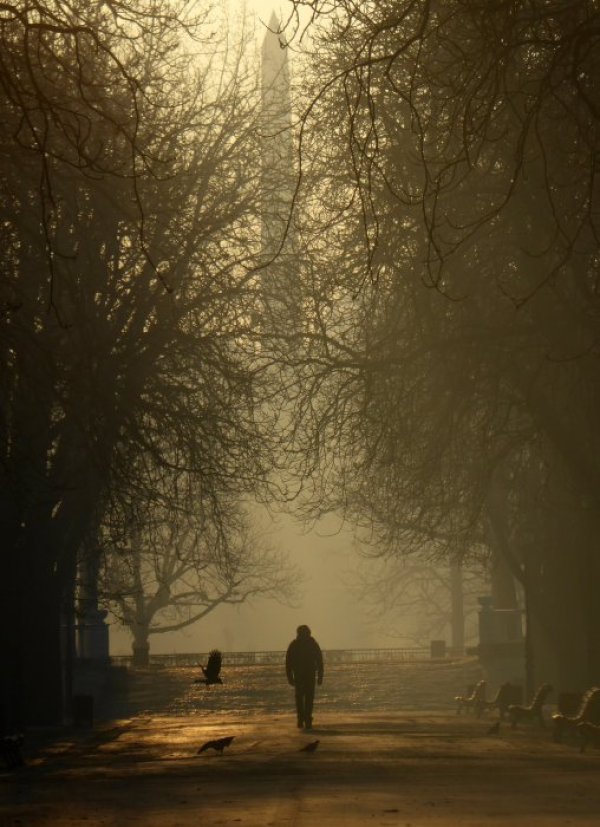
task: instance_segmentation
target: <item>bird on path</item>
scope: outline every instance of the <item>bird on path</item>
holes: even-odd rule
[[[213,749],[221,755],[223,754],[223,750],[231,744],[235,736],[228,736],[217,739],[210,740],[204,743],[198,750],[197,754],[200,754],[209,749]]]
[[[319,740],[315,740],[315,741],[309,743],[302,747],[299,751],[304,751],[310,753],[311,753],[315,752],[320,742]]]
[[[490,736],[499,734],[500,730],[500,721],[497,721],[493,724],[492,724],[486,732],[486,735]]]
[[[195,683],[201,683],[209,686],[215,684],[223,684],[220,674],[222,663],[222,656],[220,651],[216,649],[210,651],[206,667],[201,664],[201,668],[204,677],[195,680]]]

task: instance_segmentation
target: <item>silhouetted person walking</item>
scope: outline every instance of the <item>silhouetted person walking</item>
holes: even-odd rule
[[[311,629],[306,625],[300,625],[297,629],[297,637],[289,645],[286,655],[286,671],[288,682],[295,687],[295,694],[298,728],[311,729],[315,686],[315,678],[320,686],[323,680],[323,662],[322,653],[318,643],[311,635]]]

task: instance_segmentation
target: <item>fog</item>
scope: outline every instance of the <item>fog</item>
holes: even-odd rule
[[[600,359],[598,54],[600,14],[598,3],[451,5],[341,0],[261,0],[28,3],[17,0],[2,11],[1,233],[4,255],[0,280],[0,518],[3,524],[0,581],[0,647],[5,654],[0,706],[15,727],[65,720],[78,667],[110,663],[106,615],[110,608],[110,653],[134,655],[134,666],[147,666],[149,653],[284,649],[299,624],[308,624],[325,650],[447,640],[453,655],[478,649],[495,681],[517,679],[529,697],[543,683],[580,693],[600,682],[599,600]],[[374,539],[366,560],[352,527]]]
[[[360,559],[351,527],[344,526],[335,518],[324,520],[316,527],[305,531],[292,515],[272,517],[270,543],[288,552],[290,561],[298,567],[305,579],[301,586],[301,595],[295,607],[282,605],[273,600],[254,600],[239,606],[222,605],[200,622],[175,633],[156,634],[151,637],[151,651],[156,654],[183,652],[204,652],[213,647],[231,651],[285,649],[299,623],[307,623],[324,648],[361,648],[392,645],[366,607],[361,605],[349,584]],[[285,4],[272,0],[229,0],[230,11],[234,14],[244,7],[256,16],[258,40],[263,38],[263,24],[267,24],[273,12],[283,16]],[[110,629],[110,650],[113,655],[131,654],[131,635],[113,618]]]
[[[273,518],[271,543],[289,552],[290,559],[304,574],[299,605],[295,608],[278,604],[275,600],[256,600],[240,606],[221,605],[200,622],[177,633],[157,634],[151,636],[151,653],[158,654],[205,652],[214,647],[230,651],[283,650],[292,638],[298,625],[306,622],[324,649],[377,647],[394,645],[381,632],[372,615],[357,600],[351,586],[352,576],[360,559],[351,530],[334,519],[324,520],[312,530],[305,532],[293,517],[284,515]],[[131,655],[131,635],[114,619],[110,628],[111,655]]]
[[[245,6],[249,11],[253,11],[259,21],[267,23],[272,13],[281,14],[285,4],[274,0],[230,0],[230,4],[233,9],[240,8]]]

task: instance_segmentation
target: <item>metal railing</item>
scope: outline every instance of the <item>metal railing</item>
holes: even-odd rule
[[[359,649],[332,649],[323,651],[325,661],[330,664],[381,662],[410,662],[427,660],[431,659],[430,647],[413,648],[381,648]],[[230,665],[248,666],[253,665],[282,664],[285,659],[285,651],[281,650],[268,651],[222,652],[224,662]],[[195,666],[206,663],[209,653],[174,653],[150,655],[150,664],[163,667],[186,666]],[[119,665],[131,665],[133,659],[130,655],[111,656],[112,663]]]

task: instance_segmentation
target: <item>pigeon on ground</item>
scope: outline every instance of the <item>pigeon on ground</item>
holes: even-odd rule
[[[317,748],[320,742],[319,740],[315,740],[315,741],[309,743],[302,747],[299,751],[303,751],[311,753],[316,751]]]
[[[221,738],[210,740],[203,744],[198,750],[197,754],[200,754],[209,749],[213,749],[217,752],[222,755],[224,749],[230,745],[234,739],[235,735]]]
[[[495,735],[499,734],[500,730],[500,721],[496,721],[495,723],[490,726],[486,733],[487,736]]]
[[[220,650],[214,649],[209,654],[209,655],[206,667],[201,664],[201,668],[204,677],[195,680],[195,683],[201,683],[209,686],[215,684],[223,684],[222,680],[219,675],[221,670],[222,660],[222,656]]]

